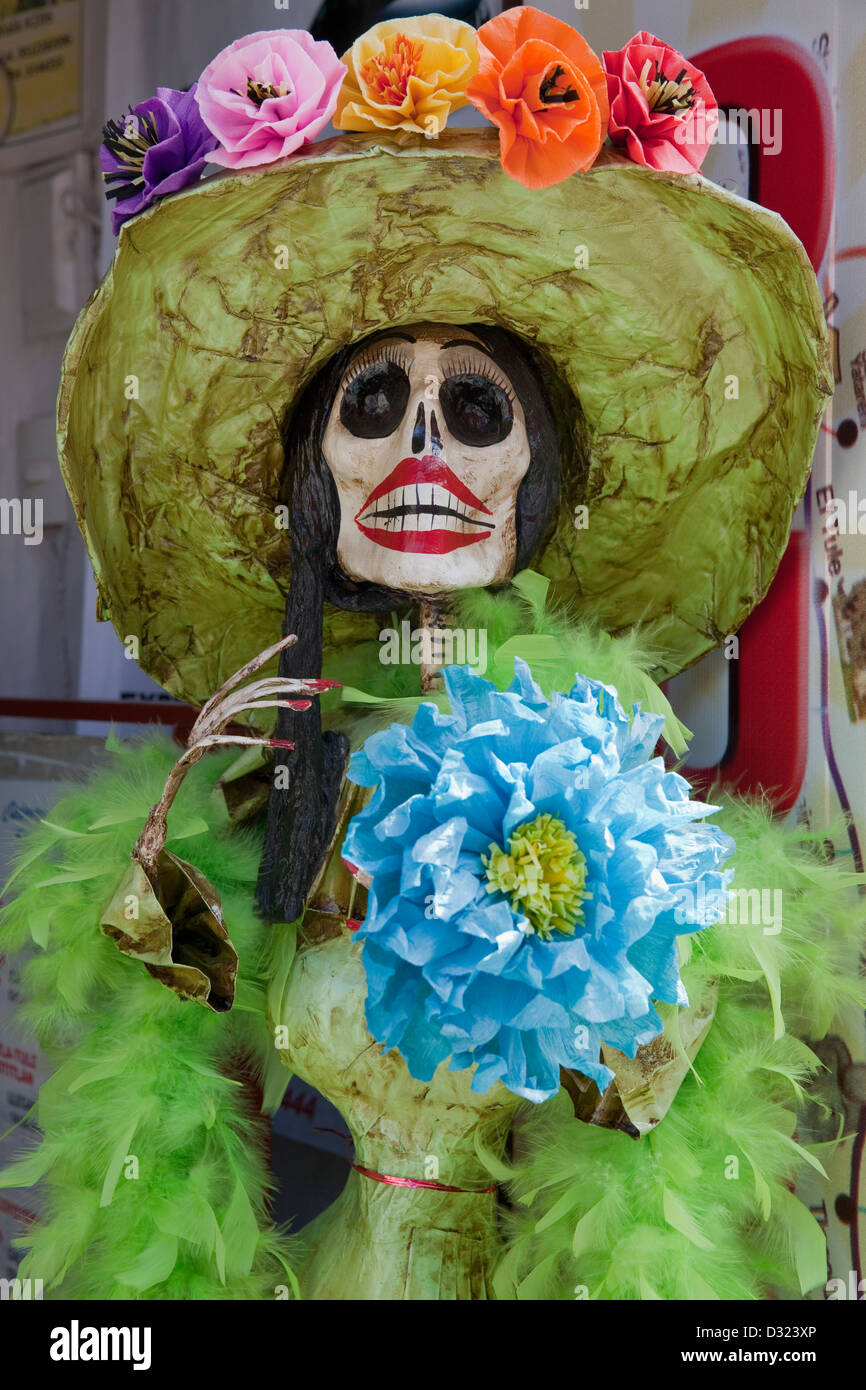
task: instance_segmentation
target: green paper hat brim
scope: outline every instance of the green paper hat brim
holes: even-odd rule
[[[593,169],[546,190],[530,191],[501,172],[496,132],[447,131],[436,141],[405,135],[340,136],[278,165],[220,176],[158,204],[124,225],[113,267],[79,318],[67,348],[58,406],[60,463],[93,564],[102,608],[121,637],[137,636],[142,668],[174,695],[201,705],[226,677],[279,635],[289,575],[286,534],[275,511],[283,460],[279,422],[308,380],[338,349],[378,329],[421,321],[499,324],[537,345],[580,403],[590,460],[588,478],[564,477],[553,535],[531,563],[552,581],[552,594],[616,633],[642,623],[660,658],[657,679],[683,669],[737,629],[770,585],[808,475],[820,418],[832,388],[825,322],[815,276],[800,242],[781,219],[697,177],[658,173],[605,154]],[[379,618],[328,612],[325,652],[376,634]],[[578,504],[587,506],[586,526],[575,525]]]

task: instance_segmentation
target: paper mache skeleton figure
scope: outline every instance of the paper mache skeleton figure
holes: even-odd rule
[[[217,57],[189,93],[165,90],[107,127],[102,166],[121,239],[112,269],[80,317],[67,350],[59,402],[60,463],[93,564],[103,617],[137,638],[143,670],[201,711],[181,759],[165,735],[111,746],[112,760],[28,836],[3,917],[5,949],[32,948],[24,973],[25,1015],[59,1064],[39,1097],[40,1145],[3,1175],[7,1185],[41,1183],[42,1210],[25,1264],[59,1297],[383,1299],[708,1298],[798,1297],[827,1278],[822,1234],[791,1188],[809,1155],[795,1134],[820,1041],[840,1009],[861,1005],[856,885],[762,803],[723,796],[706,805],[673,767],[686,736],[658,685],[734,633],[768,588],[790,532],[831,381],[820,296],[803,248],[782,220],[699,177],[703,147],[687,123],[716,112],[704,75],[651,34],[599,59],[570,26],[524,6],[474,28],[440,16],[380,23],[343,56],[292,29],[248,36]],[[341,1197],[296,1237],[273,1228],[263,1123],[295,1073],[338,1106],[355,1145]],[[784,890],[784,931],[726,920],[730,884]],[[448,116],[470,100],[499,130],[445,128]],[[410,655],[383,661],[383,636],[406,628]],[[313,143],[332,116],[341,134]]]

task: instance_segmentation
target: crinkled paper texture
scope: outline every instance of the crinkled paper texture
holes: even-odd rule
[[[199,869],[164,848],[158,859],[158,884],[156,890],[140,862],[133,859],[100,918],[100,930],[112,939],[121,953],[141,962],[152,976],[182,998],[192,1000],[221,1013],[231,1008],[234,998],[238,958],[223,921],[218,895]]]

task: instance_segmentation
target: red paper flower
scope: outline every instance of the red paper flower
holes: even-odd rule
[[[699,170],[714,135],[718,118],[717,104],[704,74],[674,49],[646,31],[639,31],[620,51],[603,53],[610,107],[608,134],[614,145],[624,145],[633,162],[655,169],[689,174]]]

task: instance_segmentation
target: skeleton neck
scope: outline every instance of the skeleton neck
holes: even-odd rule
[[[429,631],[431,638],[430,650],[435,652],[436,646],[433,640],[437,631],[443,630],[447,625],[447,609],[444,601],[440,599],[424,599],[419,602],[418,613],[418,626],[423,631]],[[420,667],[420,680],[422,694],[442,690],[443,684],[441,673],[441,664],[432,661],[428,663],[423,660]],[[438,648],[441,654],[441,643]]]

